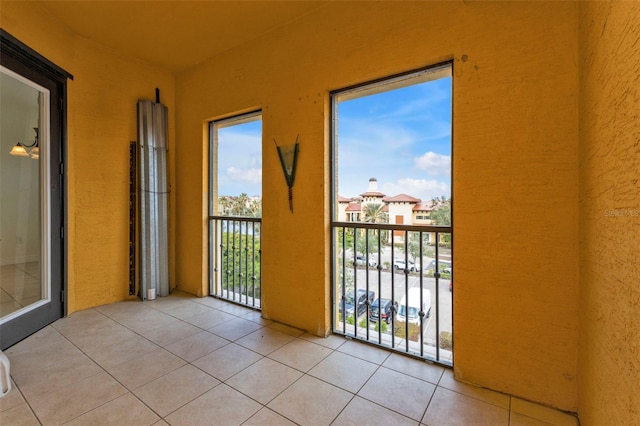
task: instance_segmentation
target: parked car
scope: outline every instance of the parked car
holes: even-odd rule
[[[419,324],[424,319],[420,317],[420,312],[424,312],[425,318],[430,318],[431,300],[430,291],[425,289],[422,293],[422,304],[420,303],[421,299],[421,292],[420,288],[414,287],[409,289],[408,294],[403,297],[396,315],[396,320],[403,322],[407,322],[415,324]]]
[[[362,266],[367,265],[370,267],[375,267],[377,266],[377,262],[371,257],[368,258],[368,261],[364,256],[360,255],[357,255],[355,259],[355,264],[358,266]]]
[[[354,308],[357,315],[354,316],[358,317],[364,313],[367,309],[367,305],[371,305],[373,303],[375,296],[375,292],[373,291],[366,292],[366,290],[362,289],[358,289],[356,295],[355,304],[354,301],[353,294],[347,294],[346,299],[344,303],[344,311],[346,316],[354,315]],[[342,313],[343,311],[342,306],[342,302],[339,305],[339,312]]]
[[[440,273],[443,274],[451,274],[452,272],[452,265],[450,261],[439,260],[438,264],[438,268]],[[436,263],[433,259],[428,265],[426,269],[428,271],[431,273],[435,272]]]
[[[392,301],[389,299],[385,299],[377,298],[373,303],[370,310],[369,317],[370,321],[377,322],[379,318],[384,321],[388,324],[390,321],[393,314],[391,309],[392,307]]]
[[[420,271],[420,267],[419,265],[415,265],[411,260],[406,261],[405,263],[405,259],[400,258],[398,259],[394,259],[393,266],[394,270],[403,270],[407,269],[412,272],[418,272]]]

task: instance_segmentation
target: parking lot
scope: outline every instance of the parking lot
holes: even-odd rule
[[[436,315],[439,315],[439,330],[452,332],[452,294],[449,289],[450,279],[438,279],[438,289],[436,293],[435,279],[422,274],[414,273],[405,274],[404,270],[379,270],[374,267],[358,266],[355,272],[354,281],[354,292],[361,288],[375,292],[374,300],[380,297],[393,300],[399,303],[410,288],[418,288],[422,285],[423,291],[429,291],[431,300],[431,315],[423,321],[423,338],[435,341],[436,333]],[[366,316],[363,312],[357,319],[358,324]],[[339,295],[334,299],[340,301]],[[339,294],[342,289],[338,289]]]

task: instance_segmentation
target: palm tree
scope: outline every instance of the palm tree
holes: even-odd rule
[[[364,222],[373,223],[386,223],[388,220],[387,213],[383,212],[384,204],[372,203],[368,203],[364,205],[362,210],[364,215]]]
[[[223,215],[228,215],[231,207],[232,201],[230,197],[228,196],[220,196],[218,199],[218,214]]]
[[[362,209],[364,216],[364,221],[370,223],[388,223],[388,215],[383,211],[384,207],[384,204],[372,203],[366,203]],[[369,230],[369,238],[370,244],[367,251],[364,238],[362,238],[357,242],[361,243],[361,248],[360,252],[364,254],[368,257],[369,253],[377,253],[377,243],[376,241],[379,230]],[[384,246],[387,242],[387,237],[386,232],[381,234],[381,241]]]
[[[246,216],[250,215],[249,209],[250,199],[246,193],[242,193],[239,196],[233,197],[229,207],[229,216]]]
[[[261,217],[261,199],[252,199],[249,206],[249,212],[248,212],[250,217]]]

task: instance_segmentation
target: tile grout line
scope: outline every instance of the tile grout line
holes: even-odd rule
[[[206,374],[219,382],[213,387],[198,395],[193,398],[169,413],[165,416],[162,416],[150,407],[143,401],[139,399],[137,395],[131,391],[130,392],[133,396],[146,406],[155,414],[162,420],[168,423],[166,419],[167,417],[176,412],[200,397],[214,389],[223,384],[226,386],[258,403],[262,408],[269,408],[265,405],[260,402],[245,394],[226,383],[227,380],[245,370],[251,366],[263,359],[268,357],[236,343],[235,340],[231,340],[227,339],[212,332],[207,329],[203,329],[196,325],[190,323],[184,319],[176,317],[167,312],[163,311],[151,306],[155,310],[164,314],[171,316],[181,322],[187,324],[194,326],[198,328],[211,334],[224,339],[228,341],[225,345],[196,359],[192,361],[189,361],[175,354],[167,349],[163,346],[158,345],[154,342],[152,342],[144,336],[135,331],[130,329],[133,332],[155,344],[160,348],[176,356],[182,360],[187,364],[184,365],[189,365],[205,374]],[[254,352],[262,357],[243,369],[233,375],[225,380],[220,380],[214,376],[196,366],[193,363],[200,359],[205,357],[224,347],[229,346],[227,345],[233,343],[247,350]],[[244,318],[234,313],[224,311],[215,307],[213,307],[203,304],[199,305],[205,306],[211,310],[209,311],[216,311],[225,313],[234,316],[235,318],[239,318],[244,319]],[[268,327],[256,322],[254,322],[262,326],[256,331],[258,331],[263,328]],[[147,384],[166,376],[166,374],[147,383]],[[228,320],[216,325],[217,326],[233,320]],[[170,344],[172,344],[185,339],[180,339]],[[119,324],[128,329],[125,325],[118,322]],[[236,340],[241,339],[247,335],[237,338]],[[185,367],[184,366],[178,367],[180,368]],[[277,413],[281,416],[283,414]],[[251,332],[246,335],[252,334]],[[170,371],[175,371],[177,368],[173,370]],[[126,386],[122,385],[127,389]],[[193,316],[200,315],[197,314]]]
[[[358,394],[371,379],[381,367],[384,361],[383,361],[379,364],[378,364],[376,368],[363,384],[355,391],[357,392],[352,393],[352,396],[348,403],[344,406],[336,416],[330,423],[330,425],[333,424],[342,413],[356,397],[357,396],[359,396]],[[337,351],[344,354],[348,356],[352,356],[357,359],[365,361],[370,362],[370,361],[357,357],[354,356],[341,351],[338,351],[338,348],[336,348],[336,352]],[[386,358],[385,356],[385,362],[387,358],[388,359],[389,355],[388,354]],[[368,401],[370,401],[369,400],[360,396],[360,397]],[[369,402],[371,402],[375,404],[376,403],[372,401]],[[337,387],[340,389],[342,388]],[[321,380],[323,379],[318,379]]]
[[[378,348],[388,354],[384,358],[380,363],[374,362],[348,352],[340,351],[340,348],[346,343],[354,340],[344,336],[340,336],[345,340],[342,344],[335,348],[328,348],[333,351],[313,366],[309,371],[331,355],[331,353],[337,352],[361,361],[377,365],[377,367],[365,382],[360,387],[356,392],[353,392],[320,378],[314,376],[307,372],[303,372],[303,375],[307,375],[340,390],[350,393],[352,396],[349,401],[330,423],[333,423],[350,403],[354,400],[356,396],[365,400],[384,409],[395,413],[407,419],[414,420],[406,415],[391,408],[387,407],[358,394],[378,371],[382,368],[404,375],[411,378],[419,380],[434,386],[434,391],[429,402],[435,393],[438,385],[423,379],[383,365],[395,352],[381,348]],[[439,383],[445,371],[446,367],[441,367],[443,369],[438,380]],[[288,366],[287,364],[281,363],[286,366],[295,369],[295,367]],[[299,378],[288,387],[291,386],[301,378]],[[278,350],[278,348],[269,354],[269,355]],[[421,418],[421,420],[424,416],[424,412]],[[302,338],[301,334],[298,338]],[[286,389],[281,392],[282,394]],[[273,401],[277,396],[272,399]],[[282,346],[283,348],[286,344]]]
[[[111,318],[114,321],[152,343],[162,349],[170,353],[185,362],[185,364],[172,370],[161,376],[136,388],[137,389],[163,377],[178,369],[188,365],[209,376],[218,381],[216,385],[191,399],[164,416],[161,415],[137,396],[134,392],[118,381],[126,389],[139,401],[164,422],[169,423],[166,418],[207,393],[224,383],[225,385],[229,386],[223,381],[202,370],[192,363],[216,351],[215,350],[192,361],[189,361],[170,351],[164,346],[162,346],[150,340],[136,331],[131,329],[125,325]],[[161,313],[172,317],[182,323],[190,325],[217,336],[217,337],[224,338],[213,333],[196,325],[189,323],[185,319],[176,317],[153,306],[149,306],[153,309]],[[234,314],[226,312],[216,308],[201,304],[201,306],[205,306],[211,310],[209,311],[217,311],[226,313],[234,316],[238,319],[238,316]],[[223,348],[235,342],[225,339],[229,342],[216,350]],[[186,337],[183,339],[179,339],[174,342],[169,343],[171,344],[175,343],[190,337]],[[220,325],[229,321],[224,321],[218,325]],[[184,302],[190,302],[187,298]],[[117,381],[116,377],[110,376],[112,377]],[[162,328],[161,326],[156,329]],[[196,314],[196,316],[201,314]]]
[[[12,380],[16,390],[19,392],[23,400],[24,400],[24,404],[28,407],[31,413],[39,424],[42,426],[44,424],[43,423],[38,416],[32,406],[28,399],[25,397],[23,392],[21,391],[19,386],[15,380],[11,377],[10,377]],[[18,406],[20,405],[16,405],[15,407],[12,407],[12,409]]]
[[[51,324],[44,328],[49,327],[57,333],[75,348],[83,355],[105,373],[111,377],[125,389],[129,392],[129,390],[112,376],[99,364],[65,335]],[[68,384],[58,389],[39,395],[33,399],[40,398],[60,391],[68,387],[101,374],[100,371],[77,381]],[[72,418],[65,420],[63,424],[69,422],[106,404],[122,396],[120,395],[95,407]],[[27,402],[34,415],[41,425],[44,424],[37,415],[29,402]],[[105,315],[93,308],[89,308],[100,314]],[[26,402],[28,398],[24,398]],[[113,321],[110,317],[109,319]]]
[[[192,399],[165,416],[164,417],[155,411],[143,401],[134,393],[134,389],[130,389],[121,382],[115,377],[104,367],[98,363],[88,354],[79,347],[65,335],[54,327],[52,327],[55,332],[61,336],[92,362],[99,367],[99,368],[127,391],[125,394],[121,395],[103,403],[87,411],[82,413],[75,417],[67,420],[67,422],[75,419],[94,410],[99,408],[128,393],[132,395],[152,412],[160,418],[164,420],[168,416],[206,393],[211,390],[215,388],[220,384],[223,383],[238,392],[246,396],[255,401],[263,407],[268,409],[267,404],[263,404],[238,390],[231,386],[226,382],[229,378],[223,381],[219,379],[219,383],[215,386]],[[250,365],[253,365],[262,359],[267,358],[282,365],[300,372],[301,376],[297,379],[275,396],[268,402],[270,402],[277,398],[281,394],[284,392],[295,383],[299,381],[303,376],[308,375],[313,378],[321,381],[340,390],[347,391],[343,389],[333,384],[317,378],[308,374],[308,372],[301,371],[296,368],[283,363],[277,360],[272,359],[269,356],[283,347],[299,339],[306,342],[316,344],[314,343],[302,338],[304,332],[296,336],[291,336],[294,337],[292,340],[277,348],[265,355],[263,355],[241,345],[240,346],[255,353],[263,357]],[[162,349],[168,351],[166,348],[151,341],[147,338],[136,331],[130,328],[126,325],[113,318],[106,313],[100,311],[94,308],[90,308],[102,316],[130,331],[155,345],[158,349]],[[175,354],[173,354],[185,362],[185,365],[190,365],[193,367],[215,379],[218,380],[218,379],[206,372],[200,369],[192,363],[203,357],[200,357],[193,361],[189,361]],[[313,366],[309,370],[311,369],[321,362],[342,346],[342,344],[336,348],[329,348],[325,346],[317,345],[330,350],[330,352]],[[359,359],[363,359],[361,358],[344,352],[340,352],[352,357]],[[352,395],[350,402],[354,399],[357,393],[353,393],[349,391]],[[179,321],[184,323],[191,324],[180,318],[175,318]],[[248,366],[242,370],[234,374],[232,377],[238,374],[243,371],[250,366]],[[224,347],[231,343],[235,343],[235,341],[230,341],[219,349]],[[123,364],[129,361],[124,361],[120,364],[114,365],[113,367]],[[230,314],[238,318],[244,318],[234,314]],[[226,312],[215,308],[212,308],[212,310],[217,310],[222,312]],[[93,377],[101,373],[95,373],[97,374],[87,377],[88,378]],[[177,368],[166,373],[165,375],[170,373],[176,370]],[[381,364],[378,364],[376,371],[381,367]],[[207,356],[216,351],[212,351],[204,356]],[[259,329],[255,331],[268,327],[268,326],[263,326]],[[167,315],[171,315],[165,312],[157,310]],[[386,355],[385,360],[391,355],[389,354]],[[282,331],[272,328],[274,330],[282,332]],[[242,336],[235,340],[240,339],[245,336]],[[278,413],[276,414],[282,415],[282,413]],[[204,329],[205,332],[209,330]],[[371,361],[363,360],[369,362]],[[385,361],[383,359],[382,363]],[[154,379],[156,380],[160,378]]]
[[[443,369],[438,380],[438,383],[435,384],[434,390],[429,399],[426,406],[419,423],[423,425],[425,417],[427,412],[439,387],[440,387],[440,383],[445,374],[445,370],[443,367]]]
[[[127,394],[131,394],[137,400],[146,407],[160,419],[164,419],[160,415],[143,401],[130,389],[115,377],[101,365],[79,347],[60,331],[55,330],[97,366],[105,373],[126,390],[126,394],[120,395],[93,408],[73,418],[66,420],[63,424],[70,422],[107,404]],[[126,328],[124,325],[101,312],[91,308],[93,310]],[[94,375],[86,378],[93,377],[101,373],[97,373]],[[176,370],[174,368],[171,372]],[[117,368],[117,365],[113,366]]]
[[[136,334],[141,337],[145,339],[162,349],[170,353],[185,362],[185,364],[172,370],[161,376],[136,388],[137,389],[163,377],[172,372],[187,365],[189,365],[194,368],[211,377],[219,382],[216,385],[193,398],[169,413],[165,416],[162,416],[151,407],[143,401],[134,393],[134,389],[129,390],[128,388],[114,377],[107,371],[105,370],[110,376],[124,387],[131,394],[139,401],[150,410],[162,420],[168,423],[165,419],[169,416],[208,392],[214,389],[223,383],[228,386],[225,382],[218,379],[205,371],[192,364],[196,361],[216,351],[215,350],[196,359],[192,361],[189,361],[174,353],[170,351],[165,347],[158,344],[150,340],[136,331],[131,329],[125,325],[110,317],[109,318],[112,320]],[[185,319],[176,317],[164,311],[158,309],[152,306],[149,306],[153,309],[159,312],[170,316],[174,318],[178,321],[187,324],[191,325],[202,330],[210,333],[214,335],[216,334],[208,331],[208,329],[203,329],[200,327],[185,321]],[[211,307],[207,306],[211,311],[215,311],[224,312],[224,311]],[[228,340],[228,343],[217,349],[216,350],[220,349],[234,342],[227,339],[224,340]],[[173,342],[169,343],[172,344],[185,339],[180,339]],[[236,315],[225,312],[238,318],[240,318]],[[219,324],[222,324],[229,321],[224,321]],[[216,335],[217,337],[224,338]],[[185,302],[189,302],[186,299]],[[120,364],[124,364],[126,361]],[[104,315],[108,317],[105,313]],[[195,316],[200,314],[196,314]]]
[[[162,420],[164,420],[166,416],[162,416],[151,407],[139,398],[134,392],[135,389],[130,389],[115,377],[104,367],[97,362],[61,332],[52,327],[57,332],[102,370],[105,373],[120,385],[127,391],[126,393],[103,403],[95,407],[94,408],[66,421],[65,423],[74,420],[83,415],[103,406],[128,393],[130,394]],[[162,349],[174,355],[186,363],[185,365],[190,365],[220,382],[210,389],[202,393],[170,413],[166,414],[168,416],[174,412],[218,386],[223,381],[220,381],[206,372],[201,370],[190,362],[166,349],[166,348],[157,344],[133,329],[104,313],[94,308],[90,308],[96,312],[153,344],[159,349]],[[140,386],[137,389],[163,377],[180,368],[184,367],[184,365],[167,372],[162,376]],[[114,368],[132,360],[128,360],[113,366]],[[170,316],[173,316],[155,308],[152,308],[157,311]],[[180,318],[174,317],[179,321],[189,324],[189,323]],[[101,373],[95,373],[97,374],[87,377],[88,378]],[[229,342],[222,347],[224,347],[232,342]]]
[[[344,339],[337,347],[325,346],[305,338],[306,332],[302,331],[301,334],[295,335],[286,332],[271,326],[282,323],[272,322],[266,325],[245,317],[249,315],[257,310],[250,308],[246,308],[246,312],[239,314],[237,309],[232,313],[215,307],[204,304],[199,304],[208,308],[207,312],[221,312],[233,316],[230,320],[224,321],[211,328],[219,326],[236,319],[243,319],[259,325],[258,329],[238,337],[233,340],[218,335],[209,329],[205,329],[190,323],[185,319],[176,317],[153,306],[148,306],[156,311],[176,319],[177,323],[189,325],[218,337],[227,341],[224,345],[193,360],[189,361],[170,351],[163,346],[152,341],[143,335],[98,309],[96,308],[90,308],[90,310],[96,313],[148,342],[152,343],[156,349],[152,350],[163,349],[186,363],[178,368],[188,365],[213,378],[219,382],[211,388],[205,391],[191,399],[165,416],[161,416],[143,401],[133,392],[136,389],[130,389],[117,379],[104,367],[97,362],[82,349],[77,345],[62,331],[57,329],[53,324],[49,326],[56,333],[75,348],[94,364],[98,366],[101,371],[105,373],[123,388],[126,392],[113,398],[103,402],[93,408],[65,421],[66,422],[72,421],[113,401],[129,393],[139,402],[162,420],[222,384],[256,402],[261,408],[256,411],[247,421],[259,411],[264,408],[281,416],[291,421],[294,421],[284,415],[266,406],[277,398],[306,376],[310,378],[318,380],[335,388],[351,394],[349,400],[329,423],[334,423],[337,419],[354,400],[357,396],[375,405],[410,419],[404,414],[363,397],[358,394],[382,368],[434,385],[434,390],[429,399],[421,418],[423,420],[432,403],[436,391],[440,388],[480,402],[500,408],[500,406],[472,395],[468,395],[457,390],[450,389],[443,382],[444,376],[448,367],[441,365],[433,365],[442,369],[435,384],[430,381],[396,369],[392,367],[383,365],[396,353],[392,350],[379,348],[387,354],[380,362],[373,362],[352,353],[345,352],[344,344],[350,341],[357,343],[357,339],[352,339],[339,335],[335,336]],[[301,376],[287,386],[276,395],[264,404],[245,394],[226,382],[265,358],[301,373]],[[374,371],[356,391],[352,392],[318,377],[312,376],[309,372],[336,352],[355,358],[362,361],[371,363],[376,365]],[[232,343],[261,357],[242,369],[236,372],[231,376],[224,380],[220,380],[200,368],[193,364],[202,358],[210,355],[223,348],[228,346]],[[329,350],[327,354],[317,361],[309,368],[304,371],[296,367],[286,364],[286,362],[271,358],[272,354],[297,341],[301,341],[314,344],[320,347]],[[266,328],[289,335],[293,339],[265,354],[260,353],[237,342],[250,334],[257,332]],[[16,388],[29,408],[32,414],[40,424],[43,424],[28,400],[25,397],[17,383]],[[507,425],[511,423],[513,408],[513,396],[504,394],[508,397],[508,410]],[[98,372],[76,382],[65,385],[62,389],[84,380],[87,380],[101,373]],[[114,368],[132,360],[139,359],[141,355],[137,355],[130,360],[126,360],[109,368]],[[117,310],[111,313],[117,317],[126,312]],[[164,372],[164,374],[154,380],[164,377],[177,369]],[[185,298],[184,303],[197,303]],[[166,326],[161,326],[151,330],[161,329]],[[478,389],[484,389],[491,391],[490,389],[478,387]],[[171,343],[172,344],[183,339],[179,339]],[[75,331],[72,328],[70,332]],[[153,382],[153,380],[145,384]],[[294,328],[289,326],[283,326]]]

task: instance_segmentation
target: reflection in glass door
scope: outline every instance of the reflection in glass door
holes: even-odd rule
[[[49,90],[42,87],[3,67],[0,76],[1,95],[0,100],[0,197],[1,201],[0,210],[0,322],[4,323],[48,301],[51,294],[46,260],[49,247],[47,192],[41,188],[48,188],[49,175],[47,168]]]

